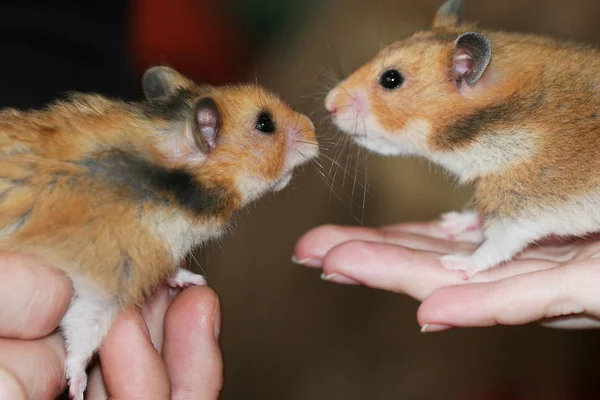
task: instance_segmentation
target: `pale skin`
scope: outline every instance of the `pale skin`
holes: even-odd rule
[[[209,287],[190,287],[177,295],[165,286],[161,288],[142,310],[131,308],[120,315],[99,350],[99,357],[102,368],[98,365],[91,371],[86,400],[106,399],[119,400],[143,398],[178,399],[217,399],[222,385],[222,358],[218,340],[220,328],[220,310],[217,295]],[[19,400],[31,398],[45,400],[55,399],[66,387],[64,372],[64,345],[56,328],[67,309],[72,291],[71,282],[64,274],[29,257],[3,254],[0,258],[0,382],[0,398]]]
[[[600,328],[600,297],[597,292],[600,282],[600,236],[585,239],[559,240],[549,239],[527,249],[512,261],[466,279],[464,272],[448,270],[442,267],[440,259],[442,255],[474,251],[481,234],[477,232],[467,232],[451,238],[440,225],[440,221],[408,223],[375,228],[328,226],[318,227],[306,233],[298,242],[295,249],[294,262],[323,270],[323,279],[340,284],[359,285],[406,294],[422,302],[416,315],[422,331],[435,332],[460,327],[483,327],[497,325],[519,325],[537,322],[549,327],[577,329]]]

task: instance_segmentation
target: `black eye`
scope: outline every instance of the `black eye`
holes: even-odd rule
[[[398,88],[403,84],[404,79],[400,72],[393,69],[391,69],[384,72],[381,77],[380,83],[382,87],[389,90],[393,90]]]
[[[259,115],[257,120],[256,127],[257,130],[266,134],[271,134],[275,132],[276,128],[271,116],[269,112],[264,112]]]

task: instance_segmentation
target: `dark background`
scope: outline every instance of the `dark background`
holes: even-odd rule
[[[225,386],[222,399],[449,399],[597,399],[597,360],[600,354],[599,333],[555,331],[536,326],[461,330],[423,336],[414,318],[418,303],[404,296],[357,287],[341,287],[321,282],[318,272],[292,265],[290,259],[295,241],[304,231],[323,223],[372,225],[433,218],[441,212],[461,207],[469,196],[469,188],[455,188],[440,170],[420,160],[392,159],[367,155],[348,145],[338,160],[349,168],[333,168],[328,179],[335,180],[333,193],[312,165],[304,169],[288,190],[257,202],[235,220],[235,233],[203,250],[198,257],[212,287],[220,294],[223,313],[222,343],[225,360]],[[167,63],[201,82],[222,83],[257,79],[312,116],[325,140],[334,142],[340,137],[323,123],[322,101],[325,93],[332,85],[331,75],[340,78],[368,60],[380,47],[419,29],[426,29],[441,1],[373,0],[282,1],[272,0],[151,0],[87,2],[45,1],[2,2],[0,6],[0,41],[4,57],[0,67],[0,105],[26,108],[42,104],[68,90],[94,91],[129,99],[139,97],[139,76],[146,66]],[[541,33],[600,44],[600,31],[597,26],[600,3],[594,0],[466,0],[466,20],[479,21],[485,27]],[[368,191],[363,207],[364,170],[368,170]],[[342,146],[336,146],[325,155],[338,156]],[[330,160],[320,160],[329,172]]]

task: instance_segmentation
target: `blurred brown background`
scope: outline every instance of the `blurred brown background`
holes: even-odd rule
[[[222,342],[226,376],[222,399],[288,399],[292,400],[349,399],[510,399],[512,388],[528,399],[566,399],[585,398],[573,390],[587,388],[598,378],[596,359],[600,354],[600,334],[596,332],[563,332],[536,326],[464,330],[432,335],[420,334],[415,317],[417,302],[403,296],[356,287],[340,287],[320,281],[318,272],[293,265],[290,260],[295,241],[304,231],[323,223],[355,224],[353,213],[367,225],[433,218],[444,211],[460,207],[469,196],[469,188],[455,188],[440,170],[420,160],[387,159],[357,154],[357,148],[348,146],[351,158],[341,157],[341,162],[350,166],[345,182],[339,169],[334,188],[343,201],[334,196],[312,165],[293,180],[293,188],[263,200],[239,216],[234,234],[203,252],[200,259],[211,283],[221,296],[223,315]],[[382,45],[427,27],[441,0],[331,0],[313,8],[296,32],[283,35],[264,52],[255,70],[258,80],[279,92],[318,123],[324,116],[321,109],[324,92],[331,86],[325,70],[341,77],[369,59]],[[465,2],[466,18],[490,28],[535,32],[600,44],[600,32],[597,28],[600,4],[597,0],[493,0]],[[364,171],[368,165],[368,192],[362,213]],[[323,127],[320,133],[330,141],[338,138],[332,129]],[[361,170],[353,197],[354,168]],[[600,392],[589,390],[586,398],[600,398]],[[339,146],[326,154],[331,158],[340,150]],[[321,161],[329,172],[330,161],[323,157]]]

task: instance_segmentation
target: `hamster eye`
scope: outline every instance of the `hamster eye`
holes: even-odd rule
[[[263,112],[258,116],[255,128],[259,131],[266,134],[270,134],[274,133],[276,128],[273,120],[270,113],[266,112]]]
[[[400,72],[394,69],[391,69],[384,72],[381,77],[380,82],[381,86],[386,89],[390,90],[394,90],[400,87],[404,81],[404,79]]]

